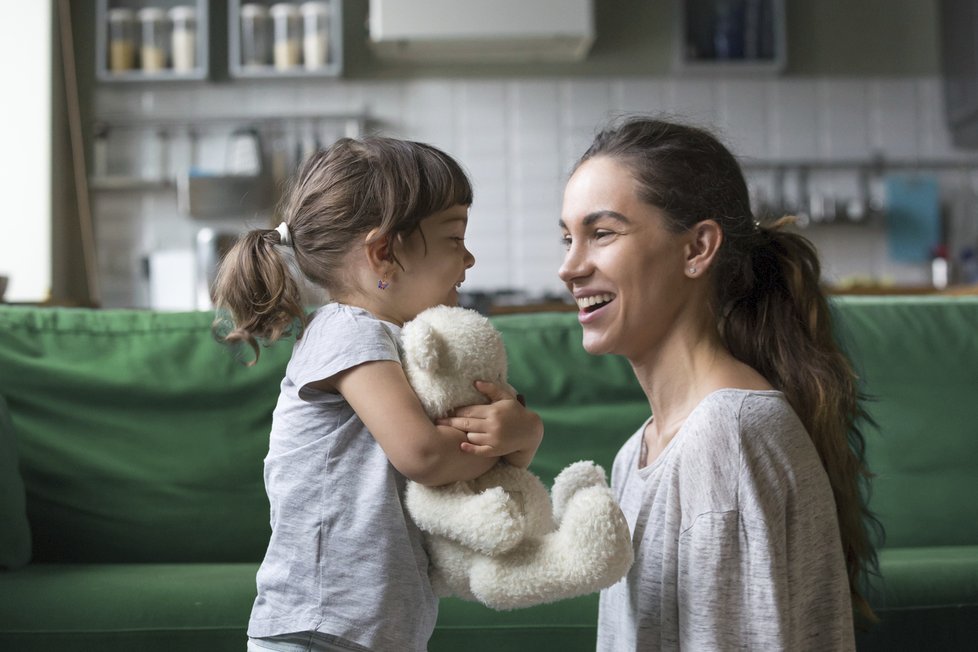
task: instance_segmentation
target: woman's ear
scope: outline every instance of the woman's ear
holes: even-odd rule
[[[723,231],[717,222],[713,220],[703,220],[692,227],[688,233],[688,238],[685,248],[685,272],[687,276],[693,278],[703,275],[710,267],[723,240]]]

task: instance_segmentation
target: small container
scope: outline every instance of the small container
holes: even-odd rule
[[[113,73],[119,73],[129,71],[135,68],[136,62],[136,16],[133,10],[126,8],[115,8],[108,11],[107,15],[108,31],[108,69]]]
[[[197,33],[197,16],[196,7],[182,5],[171,8],[168,13],[172,25],[171,40],[172,63],[174,71],[185,73],[193,71],[196,67]]]
[[[300,8],[303,21],[303,57],[304,67],[308,70],[316,70],[324,67],[329,62],[329,37],[330,3],[323,1],[310,1],[302,4]]]
[[[143,72],[154,73],[164,71],[167,67],[169,44],[168,31],[168,21],[166,13],[163,9],[156,7],[146,7],[138,11],[138,16],[141,27],[140,62]]]
[[[289,70],[299,66],[301,62],[301,27],[299,7],[293,3],[279,3],[274,5],[270,9],[274,30],[274,54],[273,58],[275,68],[279,70]]]
[[[240,64],[247,68],[270,66],[272,61],[271,50],[271,21],[268,6],[256,3],[248,3],[242,5],[240,9]]]

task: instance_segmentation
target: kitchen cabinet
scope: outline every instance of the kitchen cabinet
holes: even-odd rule
[[[179,80],[199,80],[207,77],[209,68],[208,55],[209,0],[98,0],[96,11],[96,78],[104,82],[159,82]]]
[[[338,0],[326,0],[301,2],[243,2],[231,0],[228,7],[229,61],[229,73],[232,78],[318,78],[339,76],[342,71],[342,2]]]
[[[941,62],[945,99],[946,120],[955,146],[966,148],[978,148],[978,7],[973,0],[942,0],[939,5],[939,14]]]
[[[675,57],[675,69],[682,72],[727,72],[776,73],[782,71],[786,64],[786,25],[784,0],[676,0],[678,21]]]

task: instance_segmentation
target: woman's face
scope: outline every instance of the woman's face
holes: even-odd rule
[[[667,230],[662,210],[639,200],[636,183],[625,166],[608,157],[598,157],[587,161],[576,170],[565,187],[561,223],[567,253],[558,273],[579,305],[578,318],[583,327],[583,346],[591,354],[615,353],[634,361],[653,353],[675,331],[685,310],[688,288],[684,262],[690,237]]]

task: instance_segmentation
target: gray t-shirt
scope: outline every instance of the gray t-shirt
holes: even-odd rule
[[[437,601],[428,582],[428,563],[419,530],[405,512],[402,501],[406,480],[389,462],[379,445],[341,394],[312,391],[307,385],[369,361],[400,360],[400,327],[379,320],[362,309],[334,303],[320,308],[294,348],[275,408],[268,455],[265,460],[265,483],[270,503],[272,533],[266,555],[257,575],[258,593],[247,632],[251,637],[263,637],[299,631],[314,631],[337,636],[379,652],[425,651],[437,617]]]
[[[846,569],[832,491],[826,474],[805,428],[780,392],[729,390],[712,392],[690,414],[676,436],[653,463],[640,469],[644,426],[622,447],[614,463],[611,483],[632,531],[636,562],[623,580],[600,593],[598,650],[608,652],[664,650],[854,650],[854,630]]]

